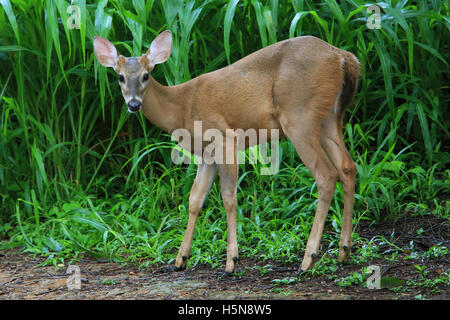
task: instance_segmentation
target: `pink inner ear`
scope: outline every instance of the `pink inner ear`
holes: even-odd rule
[[[113,44],[108,41],[107,39],[100,37],[96,37],[94,40],[94,51],[97,58],[102,65],[109,67],[114,67],[117,62],[118,58],[117,50],[116,49]]]
[[[108,55],[100,55],[99,54],[98,59],[102,64],[110,66],[114,66],[116,64],[115,60],[114,60]]]
[[[159,35],[155,38],[151,44],[149,51],[152,64],[157,64],[165,62],[170,56],[172,48],[172,36],[170,31],[165,31]]]

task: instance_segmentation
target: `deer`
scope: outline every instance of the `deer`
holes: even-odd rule
[[[236,152],[250,146],[238,143],[237,129],[256,129],[279,130],[279,139],[288,138],[295,148],[296,152],[315,180],[318,194],[317,206],[302,262],[297,272],[301,273],[312,268],[319,257],[320,243],[327,214],[339,179],[344,192],[343,216],[339,244],[338,261],[343,262],[349,258],[352,244],[352,227],[356,166],[345,146],[342,131],[344,113],[349,105],[353,104],[360,74],[360,63],[354,54],[333,46],[315,36],[303,36],[287,39],[267,46],[223,68],[204,74],[180,84],[168,86],[159,83],[150,75],[155,66],[168,60],[172,50],[172,33],[168,30],[160,33],[151,43],[147,51],[139,57],[123,57],[111,42],[99,35],[93,39],[94,54],[101,65],[112,68],[117,74],[123,98],[130,113],[141,112],[151,123],[171,135],[178,127],[193,132],[194,122],[201,121],[203,130],[213,128],[223,134],[225,141],[220,148],[228,148],[233,151],[236,159]],[[238,161],[224,163],[204,161],[198,164],[196,175],[190,192],[187,227],[172,269],[176,271],[184,270],[190,255],[195,225],[205,199],[218,174],[220,181],[220,191],[227,218],[227,244],[225,276],[233,274],[239,257],[236,224]]]

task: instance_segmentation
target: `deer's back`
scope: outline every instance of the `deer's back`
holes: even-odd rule
[[[313,98],[316,93],[316,88],[322,86],[328,87],[338,82],[333,76],[339,66],[344,51],[334,47],[316,37],[306,36],[284,40],[259,50],[224,68],[200,76],[190,81],[194,85],[191,115],[205,123],[220,129],[226,127],[236,129],[281,129],[278,120],[278,115],[285,108],[294,106],[300,108]]]

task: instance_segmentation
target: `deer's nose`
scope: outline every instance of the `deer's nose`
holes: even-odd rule
[[[133,99],[134,100],[129,101],[128,104],[128,110],[131,112],[136,112],[140,110],[141,106],[141,102]]]

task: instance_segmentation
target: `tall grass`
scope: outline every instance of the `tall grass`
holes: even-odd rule
[[[294,36],[313,35],[358,55],[363,69],[359,90],[354,106],[346,116],[345,139],[358,166],[355,213],[355,224],[363,218],[374,221],[407,213],[449,215],[450,171],[448,88],[450,23],[448,1],[386,1],[381,3],[381,29],[369,29],[366,24],[369,15],[366,2],[358,0],[336,1],[220,0],[198,1],[192,0],[72,1],[81,11],[80,29],[68,29],[68,0],[0,0],[0,192],[1,196],[0,237],[8,240],[3,246],[23,245],[29,250],[59,259],[85,252],[132,259],[150,258],[155,262],[167,262],[180,242],[187,217],[188,193],[195,174],[195,165],[173,165],[170,154],[172,144],[168,136],[149,124],[141,115],[131,116],[126,113],[115,76],[96,62],[92,49],[92,38],[97,35],[108,37],[125,56],[141,54],[160,31],[170,29],[174,36],[174,52],[167,63],[156,68],[153,76],[160,82],[173,85],[227,65],[267,45]],[[311,223],[317,196],[312,178],[298,158],[291,143],[285,140],[281,145],[283,158],[280,173],[270,177],[258,175],[258,166],[241,165],[238,198],[239,239],[243,254],[257,254],[267,258],[285,258],[292,261],[303,248]],[[193,255],[202,249],[195,262],[208,262],[215,265],[220,254],[225,252],[226,225],[218,185],[215,185],[205,205],[204,217],[197,229]],[[339,231],[343,198],[343,190],[338,186],[336,199],[330,211],[329,220],[335,231]]]

